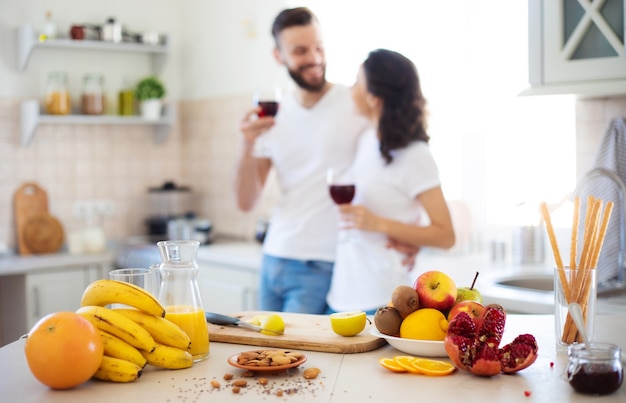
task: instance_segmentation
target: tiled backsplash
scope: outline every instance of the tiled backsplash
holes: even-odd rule
[[[36,182],[48,192],[49,212],[61,221],[67,231],[78,225],[73,215],[73,205],[76,200],[93,199],[109,199],[115,202],[116,214],[103,220],[103,226],[108,239],[118,239],[147,233],[144,221],[150,214],[148,188],[158,186],[168,180],[190,186],[198,203],[196,210],[199,216],[210,218],[217,233],[253,238],[256,218],[272,201],[268,196],[257,211],[247,214],[239,212],[234,202],[231,184],[238,144],[238,123],[249,102],[249,96],[214,100],[188,101],[178,105],[179,120],[163,144],[155,144],[152,127],[95,125],[41,125],[29,147],[22,147],[20,141],[19,100],[0,100],[0,196],[0,241],[14,248],[16,244],[12,202],[15,190],[24,182]]]
[[[618,117],[626,117],[626,96],[619,97],[578,100],[576,104],[576,131],[577,153],[577,177],[580,177],[592,168],[598,148],[607,130],[611,120]]]
[[[167,180],[190,186],[195,195],[197,214],[211,220],[216,232],[253,239],[256,218],[266,215],[275,199],[276,189],[275,182],[268,188],[261,204],[253,213],[243,213],[236,208],[232,186],[239,141],[238,125],[243,113],[249,106],[249,95],[206,100],[187,100],[178,105],[179,121],[163,144],[155,144],[151,127],[92,125],[41,125],[29,148],[20,145],[19,100],[0,100],[0,203],[0,241],[15,247],[15,234],[12,203],[13,193],[23,182],[32,181],[39,183],[48,192],[50,212],[61,220],[67,231],[77,224],[73,217],[73,202],[83,199],[112,199],[117,207],[115,215],[104,220],[103,226],[109,239],[118,239],[147,233],[143,220],[151,214],[148,201],[148,188],[158,186]],[[577,177],[590,169],[598,147],[612,118],[626,115],[626,97],[600,99],[578,100],[576,110]]]

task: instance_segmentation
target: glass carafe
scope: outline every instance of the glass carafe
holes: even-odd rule
[[[180,326],[191,338],[190,352],[196,362],[207,358],[209,354],[209,339],[208,328],[197,282],[198,268],[196,257],[199,245],[199,241],[187,240],[175,240],[171,241],[161,241],[157,243],[162,260],[159,267],[162,281],[159,296],[159,300],[166,310],[166,318]]]

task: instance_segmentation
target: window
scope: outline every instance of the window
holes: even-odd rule
[[[318,0],[291,2],[290,6],[308,6],[318,15],[324,32],[327,57],[327,76],[330,81],[352,85],[359,65],[372,49],[383,47],[401,52],[416,63],[430,112],[429,129],[432,139],[432,149],[438,162],[447,199],[463,200],[470,207],[477,234],[488,236],[491,228],[514,225],[530,218],[517,214],[519,204],[536,205],[542,200],[559,200],[575,188],[575,98],[569,96],[519,97],[519,93],[528,87],[527,1],[473,0],[426,1],[422,0]]]

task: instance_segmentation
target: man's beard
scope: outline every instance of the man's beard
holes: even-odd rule
[[[325,65],[324,68],[324,73],[321,79],[318,83],[310,83],[305,80],[300,72],[300,70],[307,68],[309,66],[303,66],[297,71],[288,68],[288,72],[290,76],[299,87],[307,91],[314,92],[318,92],[322,91],[326,84],[325,73]]]

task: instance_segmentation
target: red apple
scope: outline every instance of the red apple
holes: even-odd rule
[[[447,318],[449,322],[457,315],[461,312],[467,312],[472,319],[481,318],[486,308],[485,306],[480,303],[476,301],[470,300],[464,300],[454,305],[448,314],[448,318]]]
[[[420,275],[414,283],[414,287],[418,294],[421,308],[433,308],[444,312],[452,308],[456,301],[457,293],[457,288],[453,279],[446,274],[440,271],[429,271]]]

